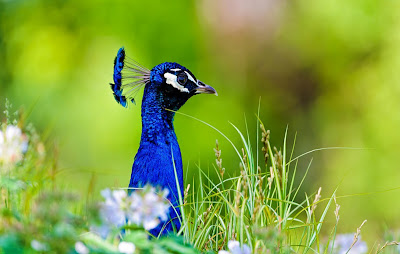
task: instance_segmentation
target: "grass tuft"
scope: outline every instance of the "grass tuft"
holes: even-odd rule
[[[240,175],[230,177],[226,176],[226,170],[222,166],[222,150],[217,140],[215,149],[216,161],[214,169],[218,176],[218,181],[210,179],[207,173],[199,168],[198,179],[189,181],[194,182],[185,195],[185,202],[182,206],[185,216],[181,231],[186,241],[202,251],[216,251],[224,249],[229,240],[237,240],[242,244],[246,244],[256,253],[297,253],[318,252],[320,241],[319,235],[325,218],[334,198],[335,192],[327,199],[321,200],[321,187],[315,195],[313,203],[307,195],[302,202],[298,202],[298,194],[306,176],[306,173],[299,184],[295,184],[295,179],[299,157],[293,160],[293,147],[288,153],[287,146],[287,129],[280,150],[270,143],[270,131],[266,129],[263,123],[259,120],[260,129],[257,137],[261,136],[261,140],[255,140],[257,147],[261,147],[261,153],[251,150],[254,145],[248,131],[244,134],[235,125],[231,124],[242,140],[241,148],[234,145],[232,141],[216,128],[205,122],[184,114],[178,113],[200,121],[218,132],[231,144],[237,155]],[[322,215],[316,212],[317,205],[320,206],[324,203]],[[305,171],[308,172],[311,163]]]

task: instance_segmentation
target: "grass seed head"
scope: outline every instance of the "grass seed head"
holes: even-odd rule
[[[205,226],[207,224],[208,220],[210,217],[211,210],[213,206],[211,203],[210,205],[207,209],[203,214],[203,225]]]
[[[222,167],[221,150],[219,148],[219,144],[217,139],[216,142],[216,148],[214,148],[214,150],[216,158],[216,164],[218,168],[221,175],[221,177],[223,177],[225,170],[226,169]]]
[[[242,192],[244,197],[247,198],[248,196],[248,190],[249,186],[247,173],[246,172],[244,168],[242,163],[240,163],[241,174],[241,178]]]
[[[363,226],[367,221],[368,220],[364,220],[360,226],[359,228],[358,226],[356,233],[354,235],[353,243],[351,245],[349,249],[350,250],[356,243],[357,242],[361,232],[361,229]]]
[[[315,196],[314,202],[313,202],[311,210],[311,214],[313,214],[317,206],[317,204],[321,197],[321,192],[322,188],[321,186],[318,190],[317,194]]]
[[[268,154],[269,141],[270,135],[270,130],[266,131],[264,126],[261,124],[260,123],[261,132],[262,136],[261,141],[263,145],[263,147],[261,148],[264,155],[265,164],[267,164],[269,155]]]
[[[399,246],[400,244],[400,242],[392,241],[391,242],[387,241],[386,241],[384,245],[380,248],[379,249],[377,252],[377,253],[381,253],[383,250],[384,249],[388,246],[392,246],[394,245]]]
[[[278,173],[280,174],[282,173],[283,165],[283,158],[281,150],[278,151],[276,147],[272,148],[274,149],[274,159]]]
[[[184,192],[184,204],[187,203],[188,192],[190,188],[190,184],[188,184]]]
[[[271,190],[272,184],[273,181],[275,176],[274,175],[273,167],[272,166],[268,169],[270,169],[270,176],[267,178],[269,190]]]
[[[247,165],[247,155],[243,147],[242,149],[242,154],[243,164],[245,165],[243,165],[246,169]]]
[[[236,190],[234,203],[235,205],[234,204],[234,209],[236,214],[239,214],[240,198],[242,193],[241,192],[242,184],[238,184],[238,189]]]
[[[336,205],[336,207],[334,212],[336,219],[337,222],[339,222],[339,216],[340,218],[339,214],[340,206],[341,205],[337,204],[336,199],[336,195],[334,195],[334,201]]]

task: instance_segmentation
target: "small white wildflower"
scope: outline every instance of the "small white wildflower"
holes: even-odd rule
[[[218,254],[251,254],[251,250],[249,246],[245,244],[241,247],[239,242],[234,240],[230,240],[229,242],[228,240],[228,247],[229,251],[223,250],[219,251]]]
[[[89,249],[81,242],[76,242],[75,245],[75,251],[79,254],[89,254]]]
[[[334,249],[333,253],[338,254],[346,254],[344,253],[353,254],[359,254],[366,253],[368,252],[368,248],[366,243],[365,242],[361,240],[361,236],[360,235],[358,240],[350,250],[350,248],[353,242],[354,238],[354,234],[349,233],[351,234],[340,234],[336,236],[334,243]]]
[[[131,212],[128,215],[128,219],[133,223],[138,225],[142,225],[146,230],[150,230],[158,226],[161,221],[166,221],[168,218],[168,213],[170,205],[166,198],[170,192],[166,189],[161,192],[157,194],[154,187],[147,186],[142,190],[138,190],[134,192],[130,195],[130,208]]]
[[[134,244],[130,242],[124,242],[124,241],[119,243],[118,248],[119,252],[126,254],[132,254],[134,253],[136,248]]]
[[[129,206],[128,197],[126,191],[122,190],[116,190],[112,191],[108,188],[101,191],[101,195],[104,197],[105,201],[100,203],[100,214],[102,218],[103,223],[100,225],[95,225],[91,226],[91,231],[94,232],[104,238],[106,238],[112,227],[119,227],[123,226],[126,222],[127,214],[129,211]]]
[[[154,187],[147,186],[142,190],[138,190],[133,192],[128,196],[125,190],[116,190],[112,191],[109,189],[102,190],[101,194],[105,199],[105,201],[101,203],[100,213],[104,223],[99,227],[92,227],[93,230],[99,233],[102,237],[106,237],[109,231],[110,227],[120,227],[124,225],[128,219],[132,224],[143,226],[146,230],[150,230],[158,226],[161,221],[166,221],[168,218],[168,213],[170,205],[168,200],[166,198],[169,193],[167,189],[157,194]]]
[[[112,191],[112,193],[110,189],[106,189],[101,191],[101,195],[105,198],[105,202],[101,203],[101,208],[100,212],[103,218],[108,225],[112,225],[118,227],[124,225],[126,220],[126,213],[128,212],[128,208],[126,200],[127,196],[126,192],[122,190],[116,190]]]
[[[41,242],[37,240],[32,240],[31,243],[32,250],[33,249],[37,251],[46,251],[48,248],[46,244]]]
[[[22,133],[21,129],[14,125],[8,125],[3,133],[0,129],[0,163],[7,165],[12,165],[22,160],[23,156],[27,149],[28,143],[26,135]]]

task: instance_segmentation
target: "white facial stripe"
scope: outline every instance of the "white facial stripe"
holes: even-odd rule
[[[164,74],[164,76],[166,79],[166,83],[171,85],[175,88],[182,92],[185,92],[189,93],[189,90],[183,86],[178,83],[177,80],[177,76],[168,72]]]
[[[171,71],[181,71],[181,69],[177,68],[175,69],[171,69]]]
[[[186,70],[185,73],[187,74],[189,81],[190,79],[193,83],[197,84],[197,80],[196,82],[195,80]]]

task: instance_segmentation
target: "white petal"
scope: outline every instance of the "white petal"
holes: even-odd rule
[[[124,200],[127,196],[127,195],[126,191],[122,190],[114,190],[113,193],[113,198],[119,203],[123,201],[123,198]]]
[[[150,193],[146,193],[144,197],[145,202],[151,205],[152,204],[153,204],[158,201],[158,197],[155,193],[151,192]]]
[[[20,129],[17,127],[13,125],[8,125],[6,129],[6,140],[11,140],[20,138],[22,133]]]
[[[134,244],[130,242],[120,242],[118,248],[119,252],[126,254],[132,254],[134,253],[136,248]]]
[[[169,193],[169,189],[164,189],[162,193],[162,195],[165,199],[167,197]]]
[[[248,245],[245,244],[241,247],[239,242],[234,240],[230,240],[228,243],[228,247],[231,253],[232,254],[251,254],[251,250]]]
[[[108,188],[103,190],[102,189],[101,194],[106,200],[111,198],[111,190]]]
[[[229,242],[228,240],[228,247],[230,251],[234,250],[238,248],[240,248],[240,244],[239,242],[234,240],[230,240]]]
[[[143,226],[146,230],[150,230],[156,227],[157,227],[160,222],[157,218],[145,218],[143,222]]]
[[[124,225],[125,223],[125,213],[117,206],[103,204],[102,209],[101,207],[100,213],[104,221],[108,224],[110,224],[118,227]]]
[[[76,242],[75,245],[75,251],[79,254],[87,254],[89,253],[89,249],[81,242]]]
[[[143,203],[141,196],[140,196],[134,192],[135,193],[133,193],[129,196],[130,208],[132,210],[137,209],[142,207]]]
[[[128,214],[128,217],[131,223],[138,225],[141,225],[142,223],[142,216],[141,212],[132,212]]]
[[[43,251],[47,250],[47,245],[44,243],[42,243],[36,240],[32,240],[31,242],[31,246],[34,250],[39,251]]]
[[[247,244],[243,244],[242,249],[242,254],[251,254],[251,250],[249,246]]]

